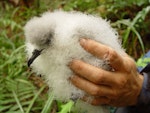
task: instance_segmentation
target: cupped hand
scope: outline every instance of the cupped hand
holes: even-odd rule
[[[81,39],[80,42],[81,46],[88,52],[97,57],[101,59],[106,60],[110,63],[110,65],[113,69],[113,71],[107,71],[97,67],[91,65],[79,60],[74,60],[70,63],[70,67],[76,75],[71,78],[71,81],[74,85],[82,90],[83,90],[90,95],[93,96],[93,101],[92,99],[91,104],[96,105],[109,105],[118,107],[120,106],[124,106],[135,105],[137,102],[137,100],[141,90],[143,81],[143,76],[138,73],[136,67],[134,60],[125,53],[121,57],[116,51],[109,47],[92,40],[88,39]],[[86,97],[84,97],[84,100],[86,100]]]

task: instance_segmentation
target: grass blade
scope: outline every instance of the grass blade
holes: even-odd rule
[[[20,102],[14,90],[12,90],[13,94],[14,97],[22,113],[24,113],[24,111]]]
[[[131,29],[132,28],[128,27],[123,38],[123,47],[126,47],[127,43],[127,41],[129,37],[131,30]]]
[[[35,101],[40,94],[44,89],[46,86],[45,85],[42,87],[41,88],[34,97],[30,103],[30,104],[26,112],[26,113],[30,113],[30,111]]]
[[[131,29],[136,35],[140,43],[143,53],[144,55],[145,53],[145,49],[142,39],[140,35],[136,30],[135,28],[131,28]]]
[[[49,113],[49,111],[50,111],[53,100],[54,95],[52,94],[54,93],[51,93],[43,109],[41,113]]]
[[[5,111],[9,109],[9,108],[13,106],[14,105],[7,105],[3,106],[0,106],[0,113],[4,113],[2,112]]]

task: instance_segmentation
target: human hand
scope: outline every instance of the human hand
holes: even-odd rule
[[[105,45],[103,45],[95,41],[88,39],[81,39],[80,42],[81,46],[87,51],[97,57],[101,59],[109,61],[110,65],[114,70],[115,71],[107,71],[97,67],[91,65],[79,60],[74,60],[70,63],[70,67],[76,75],[71,78],[71,81],[74,85],[82,90],[83,90],[90,95],[94,97],[91,103],[91,104],[96,105],[109,105],[118,107],[120,106],[124,106],[135,105],[137,102],[137,100],[141,90],[143,81],[143,76],[138,73],[136,67],[136,65],[133,59],[131,58],[125,53],[124,56],[119,55],[116,51],[109,47]],[[86,100],[86,96],[82,99]]]

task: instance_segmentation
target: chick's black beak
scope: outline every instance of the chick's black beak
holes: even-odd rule
[[[43,50],[44,49],[40,50],[35,49],[32,54],[31,58],[29,58],[28,63],[28,67],[30,67],[30,66],[36,58],[40,55]]]

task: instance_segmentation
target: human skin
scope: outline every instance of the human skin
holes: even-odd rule
[[[92,96],[93,96],[93,101],[92,99],[91,104],[96,105],[109,105],[118,107],[135,105],[136,104],[142,87],[143,81],[143,76],[137,72],[136,64],[135,63],[133,59],[125,53],[123,56],[119,55],[116,51],[109,47],[92,40],[86,38],[82,38],[80,41],[80,45],[88,52],[97,57],[104,60],[108,61],[113,69],[113,71],[107,71],[89,64],[80,60],[73,60],[69,65],[69,66],[73,71],[75,75],[74,76],[70,78],[71,82],[77,87],[84,91],[88,94]],[[86,96],[83,99],[85,102],[87,97]]]

